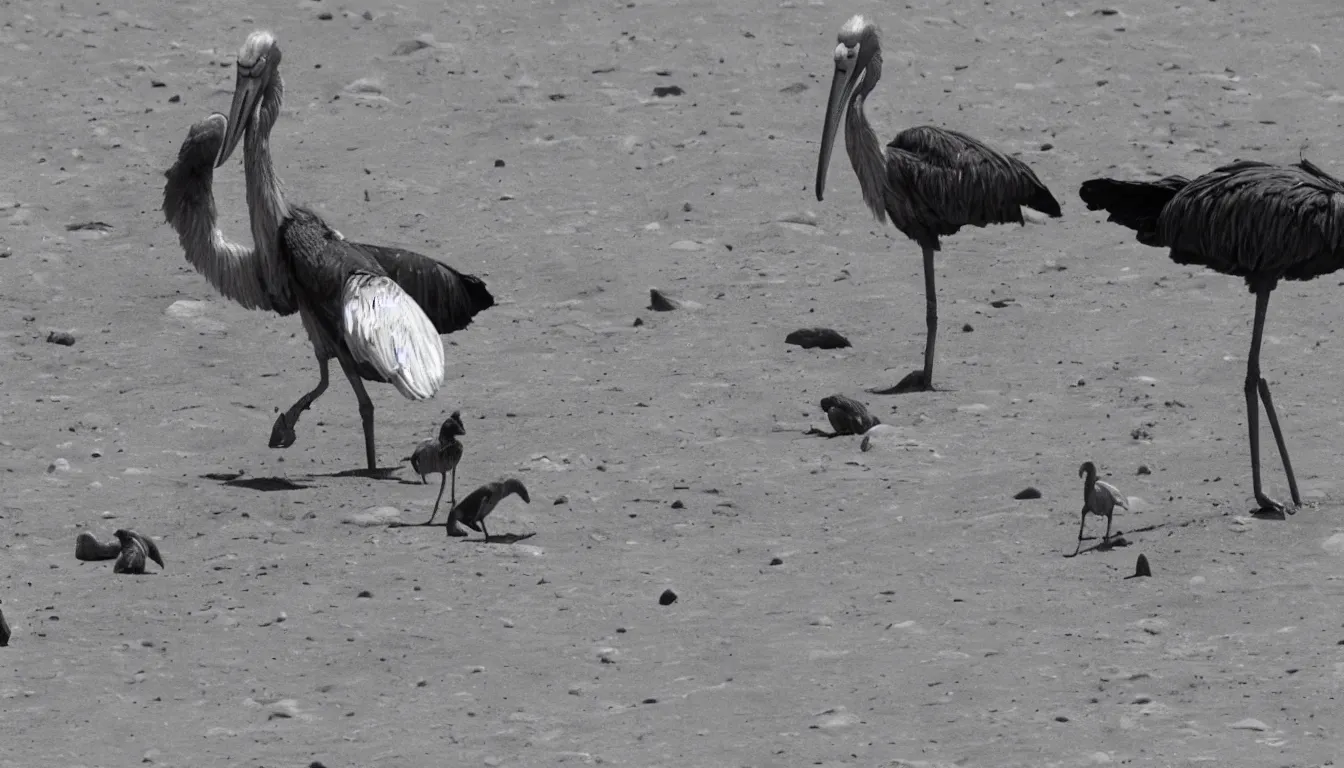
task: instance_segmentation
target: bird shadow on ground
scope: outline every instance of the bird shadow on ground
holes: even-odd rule
[[[824,437],[829,439],[838,437],[845,436],[845,433],[835,432],[829,432],[812,426],[807,432],[803,433],[806,436],[815,436]]]
[[[213,480],[229,487],[236,487],[265,492],[301,490],[312,486],[294,482],[286,478],[278,477],[243,477],[243,473],[205,473],[201,478]]]
[[[385,467],[373,470],[363,469],[355,469],[338,471],[333,473],[316,474],[310,475],[314,477],[335,478],[343,478],[356,477],[377,480],[396,480],[400,482],[406,482],[394,475],[402,469],[401,465],[394,467]]]
[[[497,544],[511,544],[531,538],[537,534],[533,532],[524,534],[494,534],[482,540],[476,540],[476,543]]]

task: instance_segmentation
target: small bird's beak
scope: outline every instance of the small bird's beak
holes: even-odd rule
[[[815,191],[818,201],[823,200],[827,172],[836,133],[842,116],[854,88],[860,78],[860,70],[856,63],[848,69],[840,65],[836,66],[828,102],[817,170]]]
[[[228,160],[242,137],[250,119],[254,114],[263,89],[264,82],[260,72],[252,74],[240,70],[237,77],[234,95],[228,118],[228,127],[219,157],[214,167],[220,167]]]

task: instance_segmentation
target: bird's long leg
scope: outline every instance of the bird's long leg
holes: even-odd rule
[[[364,433],[367,465],[370,472],[377,472],[374,425],[374,406],[352,361],[348,359],[346,355],[340,355],[339,360],[343,370],[353,389],[357,399]]]
[[[1110,538],[1113,516],[1113,512],[1107,514],[1107,525],[1105,533],[1103,536],[1103,543],[1108,542]]]
[[[1263,329],[1270,292],[1263,289],[1256,292],[1256,305],[1252,341],[1247,364],[1247,373],[1244,388],[1247,405],[1248,428],[1253,478],[1253,493],[1262,510],[1269,512],[1283,512],[1283,506],[1263,493],[1260,468],[1259,423],[1259,389],[1261,380],[1259,362]]]
[[[1084,506],[1081,513],[1080,523],[1080,527],[1078,535],[1078,540],[1075,552],[1070,555],[1066,555],[1066,557],[1072,557],[1077,556],[1081,548],[1081,544],[1084,539],[1083,533],[1084,534],[1086,518],[1088,508]]]
[[[490,540],[490,534],[489,534],[483,519],[479,521],[484,537],[484,541],[488,543]]]
[[[319,356],[318,360],[320,373],[320,381],[314,389],[304,395],[287,410],[278,416],[274,424],[268,447],[275,448],[287,448],[294,444],[296,437],[295,427],[302,412],[308,409],[314,401],[324,393],[329,383],[329,360]]]
[[[442,477],[440,492],[439,490],[431,517],[427,522],[422,525],[430,526],[437,515],[437,510],[442,497],[447,480],[447,476],[445,473]]]
[[[1258,390],[1265,407],[1266,415],[1270,424],[1286,473],[1292,499],[1295,506],[1301,506],[1302,503],[1289,456],[1267,382],[1263,377],[1258,380]],[[1295,514],[1295,509],[1286,509],[1287,514]]]
[[[932,246],[922,245],[926,301],[926,344],[923,369],[911,372],[895,385],[885,389],[873,389],[867,390],[874,394],[901,394],[920,391],[929,391],[933,389],[932,380],[938,322],[934,259],[934,251]]]

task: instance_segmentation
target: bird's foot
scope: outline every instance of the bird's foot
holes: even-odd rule
[[[922,370],[916,370],[907,375],[891,388],[873,388],[865,391],[874,394],[885,395],[904,394],[913,392],[932,391],[933,388]]]
[[[451,537],[466,537],[468,533],[458,528],[450,522],[445,526],[447,535]]]
[[[281,413],[277,418],[274,424],[269,443],[269,448],[287,448],[293,445],[297,439],[296,433],[289,421],[286,413]]]
[[[1254,511],[1252,515],[1258,518],[1280,520],[1286,519],[1286,515],[1295,513],[1295,509],[1288,507],[1276,501],[1262,493],[1257,493],[1256,499],[1260,506],[1258,510]]]

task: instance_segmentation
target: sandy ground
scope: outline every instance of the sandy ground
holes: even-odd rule
[[[1238,156],[1292,162],[1300,152],[1339,174],[1338,3],[1134,2],[1100,3],[648,2],[347,5],[0,0],[0,179],[0,500],[4,531],[0,602],[15,635],[0,655],[0,766],[541,766],[835,766],[1328,765],[1344,751],[1344,562],[1340,512],[1340,279],[1282,285],[1272,301],[1264,359],[1308,506],[1286,522],[1252,520],[1242,387],[1253,302],[1238,280],[1177,266],[1082,208],[1075,189],[1093,174],[1197,173]],[[164,171],[191,123],[229,104],[236,47],[257,26],[277,32],[289,95],[273,144],[291,199],[313,205],[351,239],[412,246],[485,278],[500,304],[448,341],[449,379],[436,400],[416,405],[375,384],[381,461],[395,463],[459,406],[469,430],[458,489],[514,473],[533,491],[530,507],[512,499],[492,516],[493,532],[537,534],[511,546],[345,522],[376,505],[427,517],[436,486],[338,475],[364,465],[355,400],[339,375],[285,452],[266,448],[272,418],[317,380],[300,322],[230,305],[190,268],[158,210]],[[907,124],[949,124],[1023,156],[1064,202],[1066,218],[1040,226],[969,231],[948,241],[938,263],[943,326],[934,394],[866,396],[918,365],[925,333],[918,248],[865,213],[847,160],[838,154],[824,204],[810,190],[836,29],[856,11],[884,25],[886,67],[868,112],[885,139]],[[1130,497],[1134,512],[1116,520],[1131,545],[1070,559],[1082,491],[1076,467],[1089,458]],[[73,559],[75,533],[125,527],[157,537],[168,569],[139,579]],[[881,451],[802,435],[824,421],[816,402],[834,391],[862,397],[901,437]],[[216,175],[225,230],[248,241],[238,163]],[[833,326],[855,342],[848,351],[803,351],[782,343],[791,329]],[[655,285],[699,305],[667,314],[645,309]],[[1288,496],[1266,432],[1269,493]],[[398,57],[397,45],[428,33],[437,45]],[[1141,552],[1155,576],[1124,581]],[[75,334],[70,347],[45,342],[52,328]],[[375,78],[378,92],[346,90],[358,78]],[[812,211],[817,226],[780,222]],[[1043,499],[1013,500],[1029,484]]]

